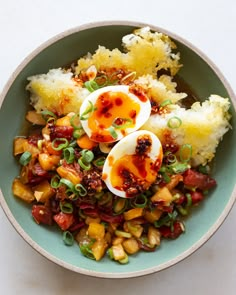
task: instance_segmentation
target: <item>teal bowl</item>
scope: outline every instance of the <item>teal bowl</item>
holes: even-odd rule
[[[0,184],[1,190],[0,203],[8,218],[19,234],[38,252],[55,263],[73,271],[90,276],[108,278],[122,278],[135,277],[152,273],[162,270],[173,265],[187,257],[205,243],[216,231],[224,221],[233,205],[236,197],[235,180],[236,154],[234,148],[236,144],[236,99],[230,87],[216,66],[202,53],[187,41],[163,29],[149,25],[152,30],[162,32],[170,36],[177,45],[181,55],[181,61],[184,66],[180,71],[178,75],[197,95],[200,99],[205,98],[212,94],[218,94],[231,99],[232,128],[224,137],[218,148],[214,166],[214,177],[217,181],[218,185],[216,189],[210,193],[204,204],[200,205],[186,221],[187,232],[174,241],[163,241],[158,251],[150,253],[142,252],[130,258],[130,263],[123,265],[112,262],[105,258],[99,262],[88,259],[81,255],[78,246],[66,247],[61,240],[61,235],[58,229],[39,226],[32,219],[30,206],[20,201],[12,195],[11,189],[12,181],[19,172],[19,167],[12,154],[12,143],[15,136],[21,134],[24,126],[24,118],[29,102],[29,98],[25,90],[26,78],[32,75],[46,72],[51,68],[56,68],[68,64],[89,52],[94,52],[100,44],[112,49],[121,47],[121,37],[131,32],[136,28],[146,26],[146,24],[140,23],[115,21],[94,23],[78,27],[60,34],[48,41],[38,48],[23,61],[10,78],[1,95],[0,126],[0,161],[1,165],[0,174]]]

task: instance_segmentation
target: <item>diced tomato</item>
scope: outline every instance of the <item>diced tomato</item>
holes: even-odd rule
[[[43,138],[42,135],[38,134],[32,134],[34,135],[30,135],[28,139],[28,142],[36,147],[38,147],[38,140],[39,140]]]
[[[52,125],[54,126],[50,126],[50,137],[51,141],[52,141],[57,138],[65,138],[69,140],[72,138],[74,129],[72,126],[58,126]]]
[[[68,229],[74,222],[74,216],[71,214],[69,214],[62,212],[59,213],[53,216],[53,218],[60,228],[64,231]]]
[[[49,207],[47,207],[44,205],[33,205],[32,208],[32,215],[36,222],[36,223],[41,224],[39,223],[50,225],[52,225],[52,220],[53,222],[52,216],[52,212]]]
[[[196,171],[191,169],[189,169],[184,173],[183,177],[183,181],[186,186],[191,187],[198,188],[202,190],[207,190],[215,186],[216,186],[216,180],[207,175]]]
[[[173,229],[171,232],[171,228],[167,226],[161,226],[159,229],[159,230],[161,234],[164,238],[175,239],[180,236],[183,232],[184,231],[183,226],[180,222],[176,221],[176,223],[175,221],[173,225]]]
[[[189,193],[191,194],[192,204],[196,204],[203,200],[204,197],[202,192],[196,191]]]

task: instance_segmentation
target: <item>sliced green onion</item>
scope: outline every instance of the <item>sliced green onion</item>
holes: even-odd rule
[[[74,129],[81,129],[82,127],[80,123],[80,119],[79,121],[80,115],[78,114],[73,115],[70,119],[70,123],[71,125]],[[79,122],[76,122],[77,121]]]
[[[71,232],[67,231],[64,231],[62,237],[63,237],[63,241],[65,245],[70,246],[72,246],[74,242],[74,238]]]
[[[88,244],[83,245],[81,244],[79,245],[81,253],[88,258],[92,259],[94,260],[95,258],[93,253],[91,249],[91,247],[93,243],[92,244],[90,243]]]
[[[94,165],[98,167],[102,167],[104,165],[106,158],[105,157],[101,157],[97,159],[93,162]]]
[[[128,204],[128,200],[124,198],[117,198],[114,203],[113,208],[114,214],[117,215],[122,214],[126,209]]]
[[[176,156],[170,152],[168,152],[165,156],[167,161],[172,164],[176,162],[177,160]]]
[[[91,92],[93,92],[98,89],[99,89],[99,86],[95,80],[88,80],[90,81],[86,81],[84,84],[87,89]]]
[[[44,140],[41,139],[37,141],[37,146],[39,150],[42,150],[42,148]]]
[[[112,248],[109,248],[107,251],[108,256],[112,261],[114,258],[113,252]]]
[[[188,169],[189,167],[190,166],[186,163],[182,163],[178,162],[173,165],[169,165],[169,167],[172,171],[172,172],[176,174],[181,173],[182,173]]]
[[[73,142],[72,140],[68,146],[69,147],[75,148],[77,145],[77,144],[76,140],[73,140]]]
[[[63,150],[63,154],[64,158],[68,164],[70,164],[74,162],[75,157],[75,153],[73,147],[68,147]]]
[[[112,126],[117,129],[121,129],[126,128],[132,125],[133,123],[132,119],[128,118],[115,118],[113,121]],[[123,122],[119,125],[115,123],[117,120],[121,120],[119,121]]]
[[[60,179],[59,175],[54,175],[51,179],[50,186],[51,184],[51,187],[55,189],[59,187],[60,185]]]
[[[127,264],[129,262],[129,258],[127,254],[126,255],[123,259],[118,260],[119,263],[123,264]]]
[[[100,88],[107,86],[109,82],[108,81],[108,77],[104,74],[105,75],[97,76],[94,80],[97,84],[99,87]],[[100,84],[101,80],[105,80],[104,81],[101,85],[101,82]]]
[[[129,233],[124,231],[119,230],[115,230],[115,235],[119,237],[130,238],[133,236]]]
[[[123,83],[127,80],[133,81],[134,80],[136,76],[136,72],[134,71],[130,73],[125,76],[121,79],[121,83]]]
[[[87,193],[87,191],[85,187],[81,184],[76,184],[74,188],[76,192],[78,192],[80,196],[85,196]]]
[[[64,178],[61,178],[60,180],[60,184],[62,184],[69,188],[71,191],[74,191],[74,184],[70,181]]]
[[[192,148],[191,144],[185,144],[181,146],[180,151],[180,160],[183,162],[187,162],[191,159],[192,155]],[[184,155],[187,151],[187,157],[184,156],[186,155]]]
[[[178,211],[179,211],[180,214],[184,216],[188,215],[188,213],[189,213],[187,209],[182,207],[183,206],[180,205],[176,206]]]
[[[69,143],[67,139],[65,138],[55,138],[52,142],[52,148],[57,151],[61,150],[67,147]],[[59,143],[57,146],[58,141]]]
[[[99,205],[104,205],[108,204],[111,200],[113,196],[111,192],[107,192],[103,194],[98,201]]]
[[[175,116],[173,117],[172,117],[168,120],[167,125],[169,128],[174,129],[179,128],[181,126],[182,122],[180,118],[176,116]]]
[[[85,170],[89,170],[91,168],[91,164],[89,162],[88,164],[83,162],[82,157],[78,160],[78,162],[81,168]]]
[[[73,137],[77,139],[81,137],[81,136],[85,134],[85,131],[82,129],[75,129],[73,132]]]
[[[143,194],[141,194],[137,196],[132,200],[132,205],[137,208],[144,208],[147,204],[147,197]]]
[[[168,99],[166,100],[164,100],[160,105],[160,107],[162,107],[172,104],[172,101]]]
[[[205,165],[199,165],[198,167],[198,171],[203,174],[209,174],[209,171],[210,169],[208,165],[203,166]]]
[[[71,203],[67,202],[60,202],[60,210],[64,213],[71,214],[73,211],[73,207]]]
[[[80,120],[88,120],[92,112],[93,113],[96,109],[96,107],[94,107],[93,103],[90,101],[87,102],[91,105],[86,109],[88,110],[84,111],[80,117]]]
[[[188,193],[185,195],[187,199],[187,203],[186,206],[189,207],[192,205],[192,199],[191,194]]]
[[[53,119],[57,119],[57,117],[53,112],[46,110],[42,111],[41,110],[41,114],[43,118],[46,122],[50,119],[53,118]]]
[[[68,197],[71,201],[75,201],[78,200],[79,196],[74,192],[72,192],[72,191],[68,189],[66,192],[67,196],[69,192],[71,193]]]
[[[114,127],[112,126],[111,125],[108,129],[109,132],[113,139],[117,139],[118,138],[118,134],[116,132]]]
[[[24,166],[26,166],[30,161],[32,157],[32,155],[29,151],[25,151],[21,156],[19,160],[19,163]]]
[[[81,218],[85,219],[86,217],[86,215],[84,214],[82,209],[80,209],[78,210],[78,214]]]
[[[82,161],[85,163],[91,163],[93,161],[94,157],[94,155],[92,151],[85,149],[81,151]]]

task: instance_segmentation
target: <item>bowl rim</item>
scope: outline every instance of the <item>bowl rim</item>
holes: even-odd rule
[[[159,265],[138,271],[124,272],[118,273],[93,271],[72,265],[60,259],[55,257],[40,246],[29,236],[19,224],[11,212],[4,198],[2,191],[0,190],[0,204],[6,216],[14,228],[27,243],[35,250],[44,257],[60,266],[72,271],[85,275],[101,278],[129,278],[142,276],[158,272],[174,265],[188,257],[207,242],[223,223],[233,207],[236,200],[236,184],[235,186],[229,200],[220,216],[219,216],[217,220],[201,238],[193,245],[188,249],[176,257],[166,262]],[[123,26],[144,27],[148,26],[151,30],[163,33],[181,43],[193,51],[208,64],[215,74],[219,78],[229,94],[234,110],[236,110],[236,97],[230,85],[219,69],[204,53],[191,43],[178,35],[158,26],[142,22],[119,20],[112,20],[108,21],[99,21],[86,23],[64,31],[55,35],[44,42],[27,55],[10,76],[0,95],[0,109],[4,100],[4,99],[15,79],[29,62],[45,49],[56,42],[68,36],[78,32],[97,27],[110,26]]]

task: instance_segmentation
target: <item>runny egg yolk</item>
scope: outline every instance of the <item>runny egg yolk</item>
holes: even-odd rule
[[[135,126],[136,118],[140,111],[140,104],[131,99],[130,96],[125,93],[117,91],[108,91],[99,95],[94,105],[95,111],[91,115],[88,120],[88,126],[92,133],[91,134],[90,138],[95,141],[102,142],[109,142],[114,141],[114,138],[109,130],[109,129],[114,123],[120,127],[120,129],[124,136],[126,135],[125,130],[127,124],[125,123],[129,122],[129,128],[133,128]]]
[[[161,161],[161,159],[154,161],[149,157],[144,157],[137,155],[125,155],[112,163],[111,174],[110,178],[112,186],[117,189],[122,191],[126,191],[129,197],[129,189],[131,186],[134,190],[136,187],[143,190],[147,190],[150,186],[155,180],[157,175]],[[130,192],[130,195],[135,194],[135,191]]]

